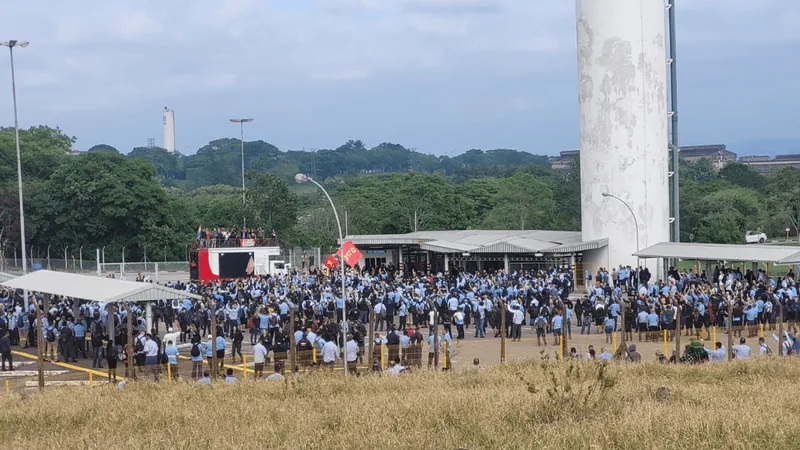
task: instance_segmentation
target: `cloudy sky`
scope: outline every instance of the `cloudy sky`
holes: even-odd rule
[[[0,22],[1,39],[31,40],[30,46],[15,53],[21,126],[56,125],[77,138],[76,149],[107,142],[125,152],[154,138],[157,146],[163,143],[161,110],[167,105],[176,111],[178,150],[189,154],[212,139],[239,134],[229,117],[245,116],[257,119],[246,128],[246,139],[264,139],[283,149],[334,148],[349,139],[361,139],[371,146],[386,140],[435,154],[456,154],[471,148],[512,148],[550,155],[578,145],[574,0],[235,0],[103,1],[45,2],[41,0],[5,0]],[[796,106],[800,101],[800,26],[800,3],[787,0],[677,0],[681,144],[726,143],[735,151],[737,142],[771,139],[800,140]],[[0,59],[0,112],[0,124],[12,125],[10,83],[7,56]]]

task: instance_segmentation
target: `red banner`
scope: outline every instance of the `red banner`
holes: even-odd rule
[[[342,246],[337,252],[336,255],[340,257],[351,267],[355,267],[362,256],[361,252],[356,248],[352,241],[346,241]]]
[[[255,245],[255,239],[240,239],[240,246],[243,247],[254,247]]]
[[[324,266],[330,269],[332,269],[338,266],[338,261],[335,257],[334,255],[329,255],[325,260],[323,263]]]

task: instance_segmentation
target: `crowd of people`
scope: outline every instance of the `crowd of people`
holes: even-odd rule
[[[352,370],[365,366],[379,370],[388,367],[393,375],[422,366],[426,343],[429,367],[441,356],[442,367],[451,370],[453,343],[465,339],[470,325],[474,339],[484,339],[489,332],[498,337],[503,331],[511,339],[520,340],[526,323],[540,345],[558,344],[561,334],[571,339],[572,334],[605,334],[609,345],[611,334],[622,328],[628,342],[656,340],[665,330],[673,337],[677,332],[693,337],[682,355],[657,355],[659,361],[688,362],[718,361],[728,350],[718,341],[709,349],[702,338],[711,339],[710,326],[724,327],[730,322],[739,344],[732,349],[737,359],[749,358],[745,339],[756,337],[761,326],[771,332],[779,320],[789,323],[779,352],[782,356],[800,353],[800,340],[795,339],[799,292],[792,272],[778,278],[722,266],[710,274],[670,269],[667,280],[653,280],[648,269],[621,268],[586,274],[584,286],[576,290],[574,276],[567,267],[535,272],[517,271],[452,272],[433,275],[418,273],[405,276],[391,268],[372,271],[348,270],[342,296],[340,273],[309,268],[274,277],[260,277],[216,282],[204,285],[193,282],[170,282],[172,288],[200,295],[211,301],[176,300],[154,304],[151,327],[144,318],[144,306],[135,304],[111,311],[97,302],[74,303],[71,299],[54,297],[44,313],[41,337],[46,356],[57,362],[91,358],[93,368],[109,367],[109,379],[115,379],[118,360],[128,376],[130,369],[155,379],[166,372],[178,377],[179,357],[192,359],[192,371],[179,375],[197,380],[205,379],[203,361],[224,377],[226,361],[242,363],[245,355],[254,363],[254,374],[262,378],[267,363],[272,363],[275,377],[284,373],[293,344],[298,353],[292,372],[308,367],[331,368],[345,364]],[[25,311],[19,293],[0,291],[0,331],[7,341],[0,341],[4,362],[12,357],[6,346],[34,346],[37,338],[35,302]],[[583,355],[572,348],[568,357],[607,359],[617,356],[636,362],[641,359],[634,343],[624,352],[591,349]],[[128,313],[133,325],[132,362],[126,349]],[[384,346],[389,350],[384,361],[381,353],[366,354],[371,340],[377,349]],[[113,313],[115,335],[109,336],[105,326]],[[763,338],[759,345],[765,355],[773,352]],[[252,350],[243,356],[243,343],[248,338]],[[371,316],[375,334],[368,332]],[[218,367],[210,366],[216,355]]]
[[[243,227],[239,228],[237,224],[227,228],[222,227],[214,228],[203,228],[201,224],[198,228],[195,241],[196,246],[202,248],[229,247],[241,247],[243,240],[253,240],[260,245],[270,240],[274,241],[277,237],[275,230],[267,232],[262,228],[251,228]]]

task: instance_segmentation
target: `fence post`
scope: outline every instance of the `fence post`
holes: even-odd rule
[[[168,360],[167,366],[168,380],[170,381],[174,381],[172,380],[171,365],[172,365]]]
[[[665,355],[665,357],[668,351],[667,345],[668,337],[667,331],[665,328],[663,331],[662,329],[663,341],[663,351]]]
[[[764,324],[762,323],[760,323],[760,326],[759,337],[762,338],[764,337]]]
[[[433,339],[434,353],[434,369],[438,368],[439,359],[439,355],[438,320],[438,309],[434,308],[434,313],[433,328],[432,332],[434,337]]]
[[[37,327],[36,334],[38,354],[37,368],[38,374],[38,384],[41,391],[44,387],[44,345],[43,338],[45,334],[44,331],[44,323],[42,311],[42,307],[45,307],[49,304],[50,294],[45,293],[43,300],[44,304],[40,307],[37,300],[33,300],[36,304],[37,322]]]
[[[447,370],[449,368],[448,363],[448,342],[444,340],[443,345],[444,357],[443,370]]]
[[[681,323],[682,309],[680,305],[676,305],[677,309],[676,310],[676,319],[675,326],[673,331],[675,338],[675,350],[676,354],[680,354],[680,348],[681,344],[680,340],[681,334],[680,329],[681,331]],[[663,355],[668,358],[666,354]],[[712,342],[712,346],[714,345]]]
[[[369,321],[368,342],[369,340],[368,349],[368,365],[370,372],[373,368],[374,350],[374,328],[375,316],[374,309],[371,307],[369,315]],[[314,352],[312,354],[313,361],[316,363],[316,348],[314,348]]]
[[[506,348],[507,344],[506,339],[506,305],[505,300],[501,300],[502,309],[500,313],[501,318],[500,322],[501,334],[501,339],[500,343],[501,345],[501,349],[500,362],[503,363],[506,361]]]
[[[131,369],[132,378],[135,380],[137,379],[136,366],[134,359],[133,348],[133,334],[132,317],[132,313],[131,309],[127,303],[122,303],[126,311],[127,323],[127,345],[126,345],[128,357],[128,368]]]
[[[728,337],[727,360],[730,361],[732,357],[732,353],[733,339],[732,332],[733,310],[733,302],[729,302],[728,309],[728,316],[727,331]]]
[[[784,341],[783,320],[783,304],[779,301],[775,303],[778,309],[777,316],[779,321],[778,328],[779,341],[778,342],[779,346],[778,353],[779,356],[782,356],[783,345]]]
[[[92,388],[93,386],[93,373],[91,372],[89,372],[89,387]]]
[[[290,350],[290,362],[292,373],[294,372],[294,368],[297,362],[297,346],[295,340],[295,322],[296,318],[295,311],[294,307],[289,310],[289,328]],[[347,319],[343,318],[345,320]]]
[[[559,355],[561,360],[563,360],[564,354],[564,349],[563,342],[564,344],[563,327],[562,329],[562,333],[563,334],[559,335]]]
[[[561,349],[562,359],[564,354],[569,354],[568,345],[568,339],[567,334],[569,324],[566,322],[569,320],[567,314],[567,305],[562,302],[562,327],[561,334],[562,338],[561,343]]]
[[[213,297],[208,296],[207,303],[211,311],[210,318],[211,316],[211,329],[212,363],[211,372],[212,380],[216,380],[217,376],[217,354],[216,342],[217,326],[216,317],[215,302],[213,301]]]
[[[381,342],[380,351],[380,364],[382,371],[385,367],[385,356],[386,346],[382,343]]]
[[[247,361],[246,356],[243,355],[242,357],[243,369],[243,378],[246,379],[247,375]]]

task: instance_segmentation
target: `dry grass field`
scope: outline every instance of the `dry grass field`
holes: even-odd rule
[[[183,383],[130,383],[120,390],[112,386],[89,388],[59,388],[0,396],[0,440],[5,448],[30,448],[223,449],[227,448],[320,449],[464,448],[469,449],[561,448],[578,449],[706,449],[799,448],[800,440],[798,388],[800,361],[793,358],[686,367],[645,363],[638,365],[603,365],[587,362],[563,363],[521,362],[445,374],[423,371],[398,377],[372,376],[345,379],[339,375],[314,373],[285,381],[244,381],[234,385],[199,386]]]

